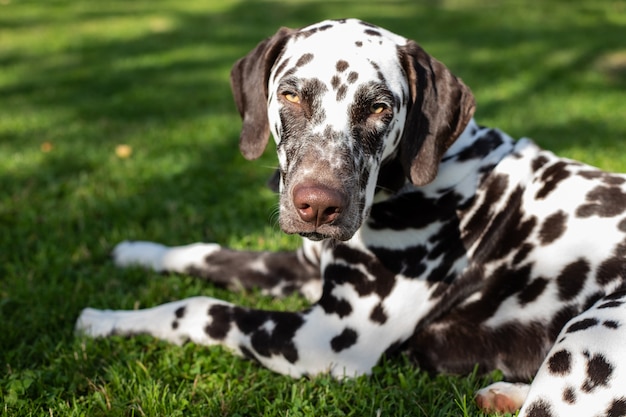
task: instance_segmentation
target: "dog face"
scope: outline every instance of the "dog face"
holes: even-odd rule
[[[423,185],[433,180],[437,172],[437,166],[444,152],[462,131],[473,113],[473,98],[468,89],[441,64],[428,56],[417,44],[383,29],[357,20],[322,22],[299,30],[281,29],[276,35],[264,41],[234,66],[231,79],[236,102],[244,120],[240,144],[244,156],[253,160],[262,153],[271,130],[277,146],[280,176],[280,226],[286,233],[297,233],[314,240],[326,238],[348,240],[354,235],[368,215],[372,204],[381,165],[395,160],[402,165],[409,179],[416,185]]]
[[[299,233],[315,239],[325,237],[346,240],[356,232],[371,206],[381,161],[394,153],[400,140],[401,128],[406,115],[409,92],[407,79],[398,63],[396,45],[401,39],[362,25],[330,25],[323,23],[306,29],[291,38],[270,74],[269,85],[268,110],[271,130],[276,142],[281,176],[280,223],[283,230],[289,233]],[[316,204],[312,221],[306,221],[306,209]]]

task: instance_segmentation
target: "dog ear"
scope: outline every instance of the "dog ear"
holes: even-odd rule
[[[249,160],[255,159],[261,156],[268,142],[270,131],[267,111],[268,89],[268,82],[271,69],[281,53],[285,44],[295,31],[287,28],[281,28],[275,35],[262,41],[250,52],[235,63],[232,69],[230,78],[234,99],[238,110],[243,120],[243,124],[239,144],[240,149],[244,157]]]
[[[439,164],[445,152],[458,137],[472,118],[475,108],[475,101],[470,89],[441,63],[430,56],[415,41],[407,41],[406,45],[399,48],[400,58],[408,79],[411,97],[399,151],[399,158],[407,176],[416,186],[424,185],[433,181],[437,174]]]

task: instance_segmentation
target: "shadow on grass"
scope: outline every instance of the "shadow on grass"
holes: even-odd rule
[[[417,40],[469,84],[479,97],[479,116],[507,121],[507,113],[525,105],[529,97],[576,89],[580,93],[603,95],[625,86],[623,72],[611,80],[578,81],[577,73],[589,72],[598,60],[622,47],[623,27],[610,21],[589,2],[589,10],[576,10],[570,5],[547,4],[552,20],[531,13],[521,25],[514,22],[519,16],[500,16],[501,9],[494,6],[445,9],[437,3],[389,2],[388,7],[332,2],[240,2],[219,13],[186,12],[139,2],[130,7],[128,2],[116,1],[100,10],[83,5],[74,9],[64,2],[50,3],[53,18],[14,19],[1,17],[3,28],[25,29],[32,25],[61,25],[63,21],[100,22],[121,17],[143,19],[154,14],[153,32],[118,38],[97,33],[48,52],[15,51],[0,58],[1,65],[22,67],[19,79],[0,87],[5,105],[32,115],[34,123],[0,134],[4,148],[18,155],[21,149],[37,148],[46,140],[57,148],[29,168],[0,174],[5,204],[0,211],[0,225],[4,231],[0,249],[0,272],[14,287],[2,286],[0,310],[3,314],[1,351],[69,338],[75,314],[95,297],[110,301],[116,296],[132,294],[144,280],[139,273],[115,271],[106,258],[112,243],[122,238],[147,239],[176,244],[202,239],[226,242],[233,235],[256,235],[264,231],[274,203],[270,192],[259,192],[275,163],[270,149],[259,163],[246,163],[237,151],[239,120],[229,92],[228,71],[233,62],[282,25],[296,27],[324,19],[355,15]],[[625,136],[624,126],[608,126],[601,121],[579,120],[554,126],[548,119],[524,122],[532,136],[556,136],[552,146],[608,147]],[[134,167],[131,161],[117,160],[111,153],[112,145],[135,140],[141,168]],[[509,78],[522,78],[512,93],[481,100],[481,90],[505,83]],[[21,360],[16,350],[11,356],[15,364],[35,363],[45,358],[28,356]],[[30,309],[34,299],[41,299],[39,308]],[[115,172],[102,174],[103,165]],[[588,130],[595,140],[579,133]],[[110,296],[102,293],[102,288],[111,290]],[[566,51],[563,62],[556,58]]]

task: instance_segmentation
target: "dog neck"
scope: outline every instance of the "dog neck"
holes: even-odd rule
[[[417,187],[410,183],[398,159],[394,158],[383,164],[381,168],[378,180],[375,202],[384,200],[395,194],[419,190],[430,196],[435,196],[454,189],[463,194],[462,190],[472,190],[476,188],[467,186],[468,181],[477,183],[481,175],[491,170],[499,161],[513,150],[514,140],[505,134],[490,128],[480,127],[473,118],[461,134],[444,155],[440,164],[437,176],[434,181],[424,186]]]

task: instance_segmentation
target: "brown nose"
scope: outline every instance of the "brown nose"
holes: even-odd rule
[[[339,217],[345,206],[347,198],[342,192],[319,184],[305,184],[295,186],[293,192],[293,202],[297,212],[301,219],[306,222],[315,225],[316,227],[333,222]]]

